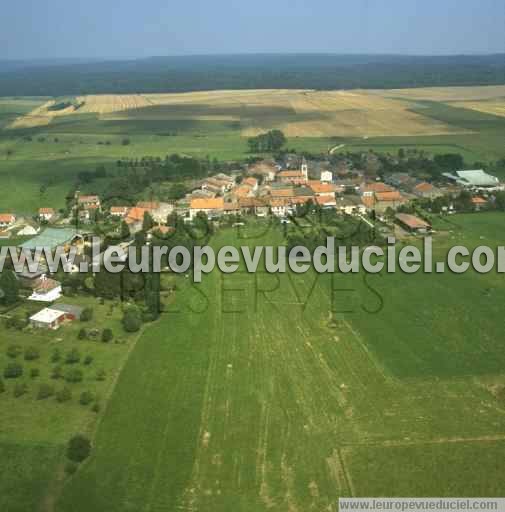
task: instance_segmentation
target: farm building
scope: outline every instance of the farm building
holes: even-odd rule
[[[208,216],[217,216],[222,214],[224,209],[224,201],[222,197],[211,199],[192,199],[190,205],[190,218],[191,220],[195,218],[197,214],[201,212],[206,214]]]
[[[76,320],[80,320],[82,312],[84,308],[75,305],[60,303],[58,304],[54,304],[50,309],[61,312],[65,314],[65,319],[73,321]]]
[[[54,330],[58,329],[61,324],[65,319],[65,313],[61,311],[56,310],[49,308],[45,308],[40,311],[34,315],[30,317],[30,323],[33,327],[40,328],[52,329]]]
[[[29,318],[31,326],[38,328],[43,328],[55,330],[59,328],[62,323],[66,321],[72,321],[80,319],[81,314],[83,309],[81,307],[65,304],[58,304],[49,308],[45,308]]]
[[[416,233],[423,234],[431,231],[431,225],[427,222],[420,218],[410,214],[400,213],[395,215],[396,222],[403,228],[408,231],[412,233]]]
[[[445,177],[452,181],[454,181],[458,184],[467,188],[491,188],[498,187],[500,183],[498,178],[487,173],[481,169],[476,170],[472,170],[456,171],[456,175],[449,173],[442,173]]]
[[[46,228],[43,232],[31,239],[23,243],[19,247],[22,249],[27,249],[33,251],[39,248],[46,248],[53,250],[59,247],[67,247],[77,238],[83,238],[74,228]]]

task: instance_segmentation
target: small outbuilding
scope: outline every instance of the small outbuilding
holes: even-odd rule
[[[418,217],[410,214],[399,213],[395,215],[396,222],[404,229],[412,233],[421,234],[425,234],[431,231],[431,226],[429,223]]]

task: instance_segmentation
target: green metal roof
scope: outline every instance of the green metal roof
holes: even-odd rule
[[[79,234],[77,230],[73,228],[46,228],[43,232],[31,239],[22,243],[19,247],[23,249],[35,250],[37,248],[47,248],[54,249],[67,243],[72,240],[75,236]]]

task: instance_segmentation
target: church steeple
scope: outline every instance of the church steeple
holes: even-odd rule
[[[308,166],[305,157],[302,158],[301,171],[307,181],[308,179]]]

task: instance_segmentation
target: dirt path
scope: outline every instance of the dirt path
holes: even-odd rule
[[[345,147],[345,144],[341,144],[336,146],[335,146],[329,150],[329,154],[331,155],[335,153],[334,152]]]

